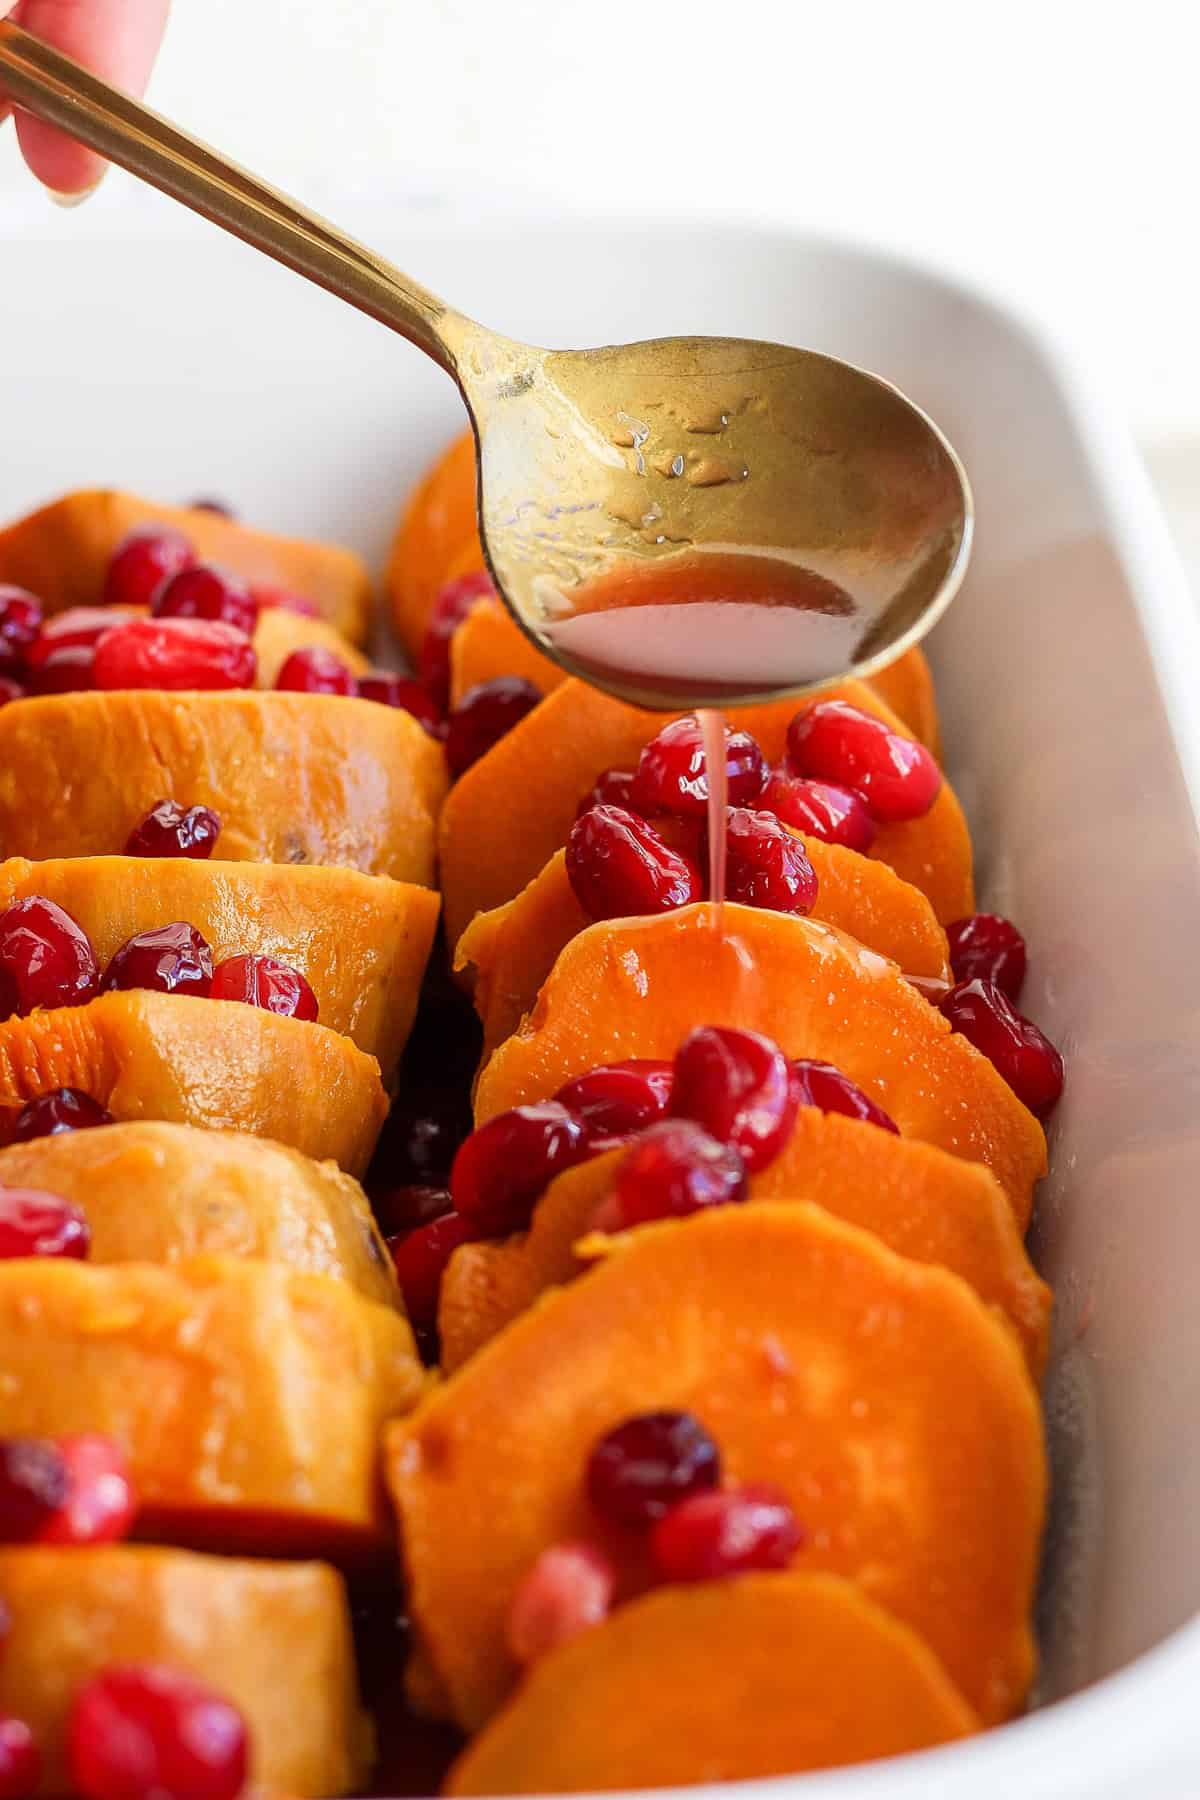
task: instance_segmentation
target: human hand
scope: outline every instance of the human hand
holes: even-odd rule
[[[8,16],[33,34],[65,52],[108,81],[138,96],[145,88],[165,27],[170,0],[0,0],[0,18]],[[21,151],[32,173],[58,196],[82,199],[99,183],[107,165],[94,153],[39,120],[18,113],[15,126]],[[0,121],[9,111],[0,92]]]

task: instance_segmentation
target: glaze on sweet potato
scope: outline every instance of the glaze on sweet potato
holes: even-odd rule
[[[407,502],[390,553],[386,577],[393,624],[411,659],[418,658],[433,602],[440,586],[450,577],[456,560],[481,569],[484,561],[477,530],[475,445],[473,435],[468,431],[455,439],[430,467]]]

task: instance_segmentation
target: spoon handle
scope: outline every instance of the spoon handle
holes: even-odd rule
[[[364,246],[65,56],[15,25],[0,20],[0,83],[9,99],[220,226],[400,333],[454,375],[456,362],[454,347],[465,321],[446,304]]]

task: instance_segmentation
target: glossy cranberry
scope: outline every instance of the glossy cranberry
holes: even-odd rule
[[[510,1608],[507,1631],[508,1647],[516,1662],[527,1665],[586,1630],[602,1622],[610,1610],[616,1583],[616,1572],[610,1560],[597,1548],[586,1543],[563,1543],[543,1550],[518,1586]]]
[[[756,1571],[782,1570],[788,1566],[805,1537],[785,1494],[767,1485],[749,1484],[685,1498],[654,1525],[650,1553],[659,1578],[668,1582],[689,1582],[719,1579]]]
[[[24,664],[30,650],[40,634],[43,624],[43,611],[40,601],[29,591],[13,585],[0,583],[0,670],[11,672]]]
[[[791,1133],[799,1101],[791,1086],[789,1061],[775,1043],[758,1033],[726,1027],[707,1026],[693,1030],[680,1046],[675,1057],[675,1076],[670,1109],[673,1115],[696,1122],[717,1141],[735,1148],[750,1174],[765,1168],[781,1152]]]
[[[1010,921],[998,915],[981,913],[957,921],[947,927],[951,966],[956,982],[970,981],[978,978],[998,986],[1015,1005],[1019,998],[1026,971],[1026,946],[1022,935]]]
[[[439,712],[427,690],[416,680],[385,672],[375,671],[357,679],[357,697],[408,712],[431,733],[435,733],[441,724]]]
[[[17,1113],[12,1134],[13,1142],[24,1142],[64,1132],[106,1126],[114,1122],[111,1114],[89,1095],[77,1089],[61,1088],[49,1092],[27,1103]]]
[[[432,1184],[410,1183],[386,1189],[373,1198],[373,1211],[381,1230],[388,1239],[401,1237],[451,1213],[455,1209],[448,1188]]]
[[[624,1062],[601,1066],[564,1084],[553,1097],[582,1121],[590,1141],[622,1138],[638,1131],[664,1116],[670,1098],[674,1075],[672,1063],[648,1059],[633,1059]]]
[[[457,1148],[473,1128],[469,1099],[455,1086],[438,1082],[403,1089],[395,1101],[381,1136],[375,1171],[383,1183],[446,1185]],[[468,1079],[473,1070],[463,1071]]]
[[[0,675],[0,707],[25,697],[26,689],[21,684],[9,676]]]
[[[810,836],[863,853],[868,852],[876,833],[876,824],[865,801],[850,789],[792,774],[785,767],[773,770],[760,800],[761,808],[772,813],[785,824]]]
[[[731,808],[727,815],[725,898],[731,901],[768,910],[801,915],[811,912],[819,893],[817,878],[801,841],[790,833],[771,812]]]
[[[271,956],[246,954],[227,959],[213,970],[210,998],[248,1004],[273,1013],[307,1022],[316,1022],[319,1011],[317,999],[307,979],[290,965]]]
[[[155,806],[132,832],[125,846],[125,855],[141,857],[181,857],[205,861],[212,856],[221,828],[221,820],[209,808],[198,805],[185,809],[173,800],[164,799]]]
[[[170,691],[202,691],[235,689],[253,686],[258,662],[251,639],[233,627],[219,622],[194,619],[139,619],[116,625],[95,646],[94,685],[101,690],[152,689]]]
[[[95,649],[88,645],[67,645],[50,649],[35,665],[31,664],[28,676],[28,690],[31,695],[41,697],[59,694],[92,691],[95,686]]]
[[[31,1731],[25,1721],[6,1715],[0,1715],[0,1800],[29,1800],[38,1786],[41,1770],[41,1757]]]
[[[31,1257],[87,1258],[90,1246],[90,1234],[85,1215],[79,1207],[62,1196],[38,1190],[0,1187],[0,1260]]]
[[[118,624],[144,616],[135,608],[78,607],[69,609],[49,619],[29,651],[27,660],[31,669],[36,670],[58,651],[75,647],[94,648],[99,639]]]
[[[348,697],[356,695],[357,681],[351,669],[334,653],[322,646],[308,646],[293,651],[285,660],[277,675],[275,686],[279,690]]]
[[[427,1329],[436,1323],[442,1275],[454,1251],[473,1235],[467,1223],[457,1212],[450,1211],[405,1234],[389,1238],[388,1242],[408,1316],[414,1325]]]
[[[479,598],[496,596],[496,589],[486,571],[476,571],[457,577],[443,585],[436,596],[421,648],[418,674],[440,711],[444,712],[449,708],[451,680],[451,642],[454,633]]]
[[[1060,1053],[1035,1024],[1017,1011],[1001,988],[985,980],[975,979],[957,984],[942,1000],[939,1007],[954,1029],[988,1057],[1020,1100],[1040,1119],[1046,1118],[1060,1099],[1064,1082],[1064,1065]]]
[[[642,750],[636,773],[634,794],[638,810],[648,815],[659,811],[685,816],[702,816],[708,803],[708,785],[701,725],[695,715],[686,715],[667,724]],[[758,743],[746,732],[725,728],[728,792],[728,805],[750,804],[759,797],[767,777],[767,766]]]
[[[739,1152],[710,1136],[701,1126],[687,1119],[667,1119],[647,1127],[625,1154],[615,1172],[610,1221],[614,1229],[628,1229],[660,1219],[684,1217],[709,1207],[744,1201],[747,1191],[747,1171]]]
[[[647,821],[618,807],[598,804],[581,815],[571,829],[566,848],[566,868],[573,891],[584,911],[594,920],[659,913],[676,909],[702,898],[703,886],[698,866],[684,853],[671,849]]]
[[[225,623],[251,637],[257,627],[259,608],[248,586],[237,578],[209,565],[201,564],[181,571],[163,584],[153,602],[153,612],[155,617],[207,620]]]
[[[719,1448],[695,1416],[685,1412],[661,1411],[632,1416],[603,1436],[593,1447],[586,1469],[586,1489],[593,1508],[607,1523],[644,1528],[664,1516],[672,1506],[689,1496],[714,1489],[720,1481],[721,1467]]]
[[[114,1666],[87,1682],[75,1696],[67,1724],[67,1756],[72,1781],[82,1800],[237,1800],[245,1785],[249,1757],[248,1732],[238,1708],[189,1674],[162,1665]]]
[[[145,525],[130,532],[118,547],[108,565],[102,599],[109,605],[151,606],[162,583],[196,561],[194,549],[184,534],[168,526]]]
[[[446,737],[446,756],[453,774],[459,775],[476,762],[541,702],[543,696],[531,682],[519,677],[502,676],[479,684],[469,690],[449,716]]]
[[[477,1127],[459,1148],[451,1170],[450,1187],[457,1209],[475,1237],[499,1237],[527,1226],[534,1203],[553,1178],[588,1155],[588,1135],[582,1122],[555,1101],[522,1106],[496,1115]]]
[[[610,768],[601,773],[589,791],[580,802],[575,817],[580,817],[594,806],[611,805],[636,814],[640,810],[635,796],[636,772],[618,768]]]
[[[846,786],[862,796],[876,819],[887,822],[909,821],[929,811],[941,788],[941,774],[935,759],[920,743],[890,729],[882,720],[841,700],[819,701],[797,714],[788,728],[787,765],[793,773]]]
[[[60,1446],[52,1440],[33,1437],[13,1437],[0,1440],[0,1544],[32,1542],[65,1504],[70,1491],[71,1479],[67,1463]]]
[[[39,1008],[83,1005],[98,993],[99,975],[95,953],[87,935],[74,919],[52,900],[34,894],[14,902],[0,914],[0,1016],[24,1016]]]
[[[791,1082],[798,1104],[868,1122],[898,1135],[898,1128],[888,1114],[844,1073],[831,1064],[817,1060],[795,1059],[791,1066]]]
[[[250,588],[251,596],[259,611],[275,609],[310,618],[318,618],[322,616],[319,606],[309,598],[279,587],[253,583]]]
[[[61,1504],[38,1528],[35,1541],[42,1544],[91,1545],[120,1541],[129,1535],[138,1508],[126,1455],[111,1438],[97,1434],[82,1434],[58,1439],[57,1447],[67,1469],[67,1491]]]
[[[158,992],[208,997],[212,986],[213,962],[211,949],[196,928],[184,922],[173,922],[134,936],[114,954],[103,977],[104,991],[145,989]]]

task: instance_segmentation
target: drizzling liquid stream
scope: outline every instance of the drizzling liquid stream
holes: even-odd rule
[[[699,710],[698,717],[701,728],[707,779],[707,828],[709,892],[715,911],[715,923],[718,929],[722,927],[726,871],[728,778],[724,716],[718,711],[708,708]]]

